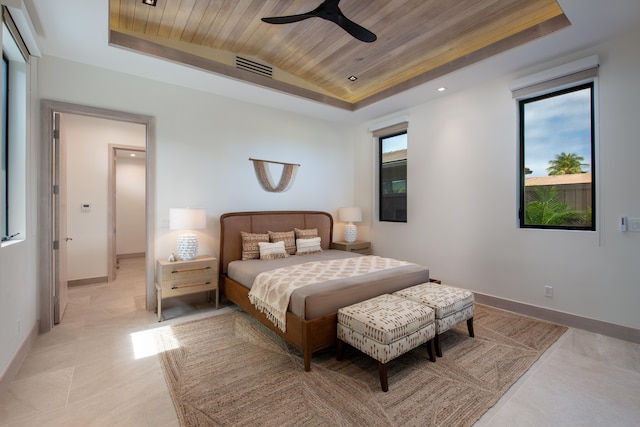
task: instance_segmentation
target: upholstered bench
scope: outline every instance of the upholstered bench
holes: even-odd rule
[[[463,321],[467,320],[467,326],[470,337],[474,337],[473,323],[474,309],[474,297],[473,293],[467,290],[442,284],[429,282],[417,285],[395,292],[394,295],[403,297],[413,301],[425,304],[435,310],[435,323],[436,329],[435,344],[436,354],[442,358],[442,349],[440,339],[441,334],[452,328]]]
[[[397,296],[386,294],[339,309],[337,316],[337,336],[338,340],[337,359],[341,361],[343,353],[343,342],[348,344],[377,360],[382,391],[388,391],[387,362],[425,343],[429,343],[428,352],[431,361],[435,362],[434,347],[433,339],[435,335],[434,311],[425,305]]]

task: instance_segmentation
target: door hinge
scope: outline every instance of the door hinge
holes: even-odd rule
[[[59,133],[60,135],[59,129],[53,129],[53,137],[57,139],[59,138]]]
[[[59,242],[60,241],[56,240],[54,241],[53,242],[53,250],[58,250],[59,248]]]
[[[54,185],[53,188],[53,194],[55,195],[59,195],[59,185]]]

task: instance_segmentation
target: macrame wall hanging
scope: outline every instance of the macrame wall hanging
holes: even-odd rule
[[[291,188],[296,176],[297,170],[300,165],[296,164],[265,160],[249,158],[253,163],[256,176],[261,187],[268,192],[283,192]],[[279,183],[275,185],[268,166],[267,163],[283,165]]]

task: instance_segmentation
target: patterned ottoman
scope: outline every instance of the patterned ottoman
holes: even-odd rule
[[[435,362],[434,347],[433,339],[435,335],[434,311],[426,305],[393,295],[386,294],[339,309],[337,316],[337,336],[338,340],[337,359],[341,361],[343,352],[343,343],[347,343],[378,361],[379,372],[382,389],[385,393],[388,389],[387,370],[387,362],[425,343],[429,343],[428,349],[430,360]]]
[[[436,330],[435,343],[436,354],[442,358],[442,352],[440,340],[440,335],[445,332],[466,319],[469,336],[474,337],[473,325],[474,307],[474,294],[467,290],[437,283],[424,283],[395,292],[394,295],[403,297],[418,302],[425,304],[434,309]]]

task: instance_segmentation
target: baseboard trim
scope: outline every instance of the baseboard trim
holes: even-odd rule
[[[9,388],[13,380],[17,374],[22,364],[26,358],[31,348],[38,336],[39,327],[36,321],[20,347],[0,377],[0,396],[4,394]]]
[[[67,283],[68,287],[87,285],[99,283],[105,283],[109,280],[107,276],[106,276],[101,277],[89,278],[84,279],[70,280]]]
[[[475,293],[475,302],[533,317],[543,320],[612,337],[636,343],[640,343],[640,330],[597,320],[539,307],[483,294]]]
[[[118,254],[115,256],[119,259],[137,258],[141,258],[145,257],[145,252],[141,252],[137,253],[119,254]]]

